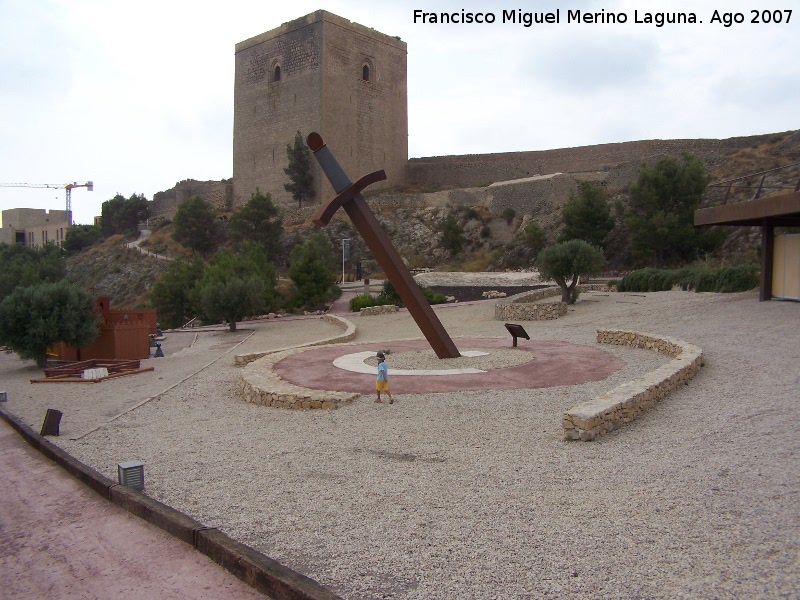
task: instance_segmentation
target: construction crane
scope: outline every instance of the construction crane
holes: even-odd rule
[[[75,188],[86,187],[88,191],[93,191],[93,181],[88,181],[81,184],[74,182],[63,184],[43,184],[21,183],[0,183],[0,187],[13,187],[36,188],[66,189],[66,210],[69,214],[71,211],[71,191]]]

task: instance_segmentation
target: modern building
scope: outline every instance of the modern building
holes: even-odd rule
[[[778,190],[772,195],[760,197],[761,185],[753,198],[742,202],[727,203],[727,196],[721,205],[704,208],[694,211],[694,226],[748,226],[761,228],[761,278],[759,300],[764,301],[773,299],[800,300],[800,235],[790,233],[793,229],[784,229],[781,235],[776,235],[776,228],[800,228],[800,180],[793,190]],[[748,175],[724,182],[730,185],[761,178],[762,185],[767,174],[786,168],[782,167],[768,171]]]
[[[67,230],[71,225],[71,211],[24,208],[2,210],[2,226],[0,230],[0,243],[13,244],[21,244],[32,248],[39,247],[49,242],[53,242],[59,245],[63,244]]]

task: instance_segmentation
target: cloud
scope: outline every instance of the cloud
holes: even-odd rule
[[[562,36],[548,40],[546,44],[537,44],[536,52],[529,52],[526,61],[520,65],[522,77],[531,76],[542,79],[544,84],[553,86],[560,91],[590,94],[600,91],[619,89],[633,90],[648,85],[659,64],[659,49],[653,39],[620,36]]]

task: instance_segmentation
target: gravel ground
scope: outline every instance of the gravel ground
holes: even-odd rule
[[[704,348],[705,366],[697,378],[634,423],[591,444],[561,441],[561,412],[587,398],[657,367],[664,359],[646,351],[600,346],[628,363],[605,381],[577,386],[530,390],[396,396],[393,406],[372,404],[372,389],[349,406],[336,411],[289,411],[246,404],[236,397],[238,370],[231,365],[233,354],[285,346],[329,335],[331,325],[318,319],[242,324],[240,333],[203,333],[164,359],[152,359],[157,371],[96,385],[24,384],[39,372],[8,355],[0,356],[0,374],[9,393],[8,408],[38,428],[46,406],[65,410],[59,445],[110,477],[116,477],[116,462],[138,459],[145,463],[146,492],[330,587],[345,598],[797,598],[800,584],[800,475],[796,440],[800,391],[800,303],[758,302],[756,293],[724,295],[666,292],[646,294],[584,294],[567,315],[555,321],[523,323],[531,337],[593,345],[596,328],[616,327],[678,337]],[[494,320],[492,301],[435,309],[451,336],[507,337],[502,323]],[[405,310],[394,314],[357,320],[358,343],[420,336]]]

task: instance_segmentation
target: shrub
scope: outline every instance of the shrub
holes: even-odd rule
[[[697,292],[717,292],[726,293],[746,291],[759,286],[759,266],[751,264],[746,264],[715,269],[704,266],[689,267],[673,270],[669,270],[649,268],[637,270],[630,273],[617,283],[617,289],[621,292],[642,292],[667,291],[678,285],[683,291],[693,290]]]
[[[516,215],[516,213],[514,209],[510,207],[506,207],[502,212],[502,217],[506,222],[509,226],[511,224]]]
[[[387,305],[392,304],[400,307],[404,306],[394,287],[387,278],[383,284],[383,289],[376,299],[374,305]],[[447,298],[444,294],[437,293],[430,289],[422,286],[419,286],[429,304],[443,304],[447,302]]]
[[[441,235],[439,243],[444,248],[456,254],[460,252],[464,243],[464,232],[462,227],[454,215],[450,214],[441,221],[439,225],[439,230],[441,231]]]
[[[378,305],[377,299],[369,294],[361,294],[352,298],[349,303],[349,310],[352,312],[360,312],[364,308]]]
[[[692,285],[690,288],[697,292],[711,292],[715,291],[716,285],[716,270],[702,267],[697,269],[692,278]]]
[[[715,291],[725,293],[746,291],[754,288],[760,286],[760,268],[756,265],[750,264],[724,267],[719,270],[716,287]]]
[[[422,292],[429,304],[433,305],[436,304],[443,304],[447,302],[447,297],[440,293],[435,292],[429,288],[422,287]]]
[[[402,302],[397,292],[394,287],[388,279],[384,279],[382,290],[376,300],[376,305],[385,305],[392,304],[398,306],[403,306]]]

